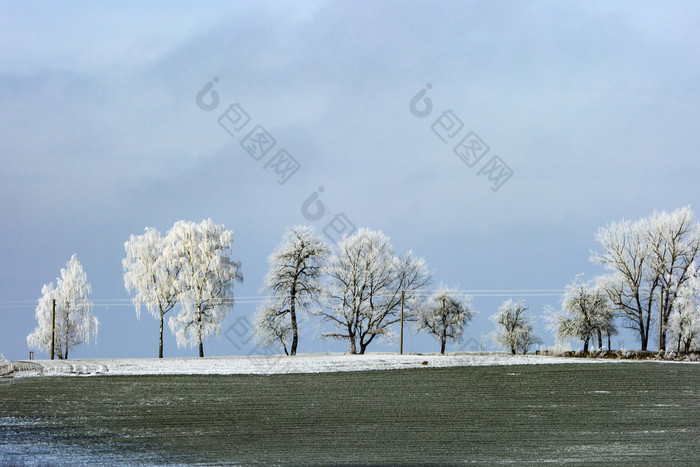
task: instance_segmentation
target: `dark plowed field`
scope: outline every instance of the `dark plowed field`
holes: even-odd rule
[[[230,463],[298,464],[379,463],[531,463],[556,462],[700,465],[700,365],[644,362],[480,367],[262,376],[169,376],[28,378],[0,380],[0,464],[109,463],[113,464]]]

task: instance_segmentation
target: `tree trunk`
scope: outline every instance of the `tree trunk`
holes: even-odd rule
[[[357,354],[357,351],[356,344],[354,336],[352,337],[350,337],[350,346],[349,353],[352,354]]]
[[[642,351],[646,351],[648,347],[648,343],[650,331],[652,314],[651,305],[650,301],[646,309],[646,319],[644,316],[640,316],[640,335],[641,341]],[[639,309],[642,310],[641,306]]]
[[[198,306],[198,330],[199,352],[199,357],[201,358],[205,357],[204,356],[202,337],[202,321],[201,306],[202,305]]]
[[[583,354],[587,354],[589,350],[589,339],[585,339],[584,342]]]
[[[612,350],[611,345],[611,337],[610,333],[607,333],[607,347],[608,351],[610,351]]]
[[[159,345],[159,358],[163,359],[163,332],[164,318],[164,314],[161,310],[160,320],[160,324]]]
[[[598,339],[598,343],[599,351],[602,351],[603,347],[602,333],[600,329],[598,329],[597,334]]]
[[[661,341],[659,345],[660,350],[665,351],[666,349],[666,318],[664,315],[663,320],[664,322],[660,337]]]
[[[292,342],[290,351],[291,355],[296,355],[298,342],[298,334],[297,319],[295,311],[295,297],[296,293],[295,286],[292,287],[290,302],[290,310],[292,331],[293,333]]]
[[[663,323],[660,323],[659,322],[659,326],[662,328],[659,330],[659,342],[658,344],[659,352],[662,352],[666,350],[666,345],[665,332]],[[664,321],[664,318],[662,314],[661,318],[662,322]]]
[[[666,339],[667,325],[671,310],[669,306],[670,297],[669,296],[669,291],[667,288],[663,293],[663,299],[664,305],[662,315],[662,323],[659,325],[662,326],[661,332],[661,336],[660,349],[666,351]]]
[[[640,330],[639,328],[640,334],[641,348],[642,352],[647,350],[648,338],[648,328],[647,328],[645,333],[645,329],[643,320],[641,320],[640,323]]]
[[[511,346],[511,349],[512,355],[516,355],[516,348],[513,346]]]
[[[441,341],[441,353],[443,356],[445,352],[446,342],[446,337],[444,336],[442,336]]]
[[[69,308],[67,304],[66,308],[65,319],[65,324],[66,328],[65,333],[65,359],[68,359],[69,337]]]

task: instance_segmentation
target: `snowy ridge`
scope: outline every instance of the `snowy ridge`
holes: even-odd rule
[[[51,376],[143,375],[219,375],[242,374],[278,374],[384,370],[414,368],[548,364],[594,363],[631,362],[624,360],[568,358],[547,356],[521,355],[514,356],[502,353],[466,353],[447,355],[432,354],[416,355],[405,355],[373,353],[364,355],[336,354],[301,354],[293,357],[285,356],[238,356],[228,357],[182,358],[101,359],[60,361],[42,360],[12,362],[15,370],[7,376],[16,377]]]

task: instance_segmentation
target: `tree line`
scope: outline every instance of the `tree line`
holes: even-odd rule
[[[566,287],[560,314],[549,309],[550,327],[560,339],[573,338],[583,341],[584,351],[588,351],[589,342],[597,338],[599,348],[602,348],[602,336],[606,335],[610,349],[610,336],[617,333],[616,320],[636,334],[642,351],[647,351],[656,331],[659,351],[673,350],[686,353],[693,349],[700,335],[700,274],[696,262],[700,248],[700,223],[696,222],[689,206],[669,212],[661,211],[635,221],[624,220],[610,223],[599,229],[596,237],[601,249],[591,254],[591,261],[604,267],[609,272],[585,283],[579,276]]]
[[[321,337],[347,341],[349,352],[363,354],[374,340],[390,338],[399,320],[413,323],[416,329],[434,335],[443,354],[448,342],[459,342],[475,312],[470,297],[442,284],[429,294],[432,275],[423,259],[411,253],[396,255],[389,238],[381,232],[363,228],[332,246],[321,240],[310,226],[295,226],[287,229],[278,248],[271,254],[263,289],[266,298],[254,315],[255,338],[260,344],[277,346],[289,356],[298,353],[301,321],[313,317],[322,328]],[[667,335],[677,351],[691,351],[700,333],[700,273],[694,263],[700,249],[700,227],[689,207],[670,212],[657,212],[636,222],[613,222],[600,229],[596,237],[602,250],[591,254],[591,260],[602,265],[610,272],[585,283],[579,275],[567,285],[558,310],[545,308],[549,328],[560,341],[571,339],[582,341],[584,353],[597,339],[598,348],[611,347],[611,336],[618,334],[617,322],[637,332],[643,350],[647,350],[652,324],[658,323],[661,348],[665,350]],[[160,322],[159,357],[163,358],[163,336],[166,313],[171,315],[168,324],[179,346],[198,346],[199,356],[204,356],[203,341],[219,332],[234,303],[234,283],[242,281],[241,263],[231,258],[233,233],[209,219],[199,222],[179,221],[164,235],[154,228],[146,228],[143,235],[133,235],[125,242],[124,287],[132,296],[138,318],[143,306]],[[36,310],[38,326],[27,338],[30,348],[50,352],[50,340],[57,342],[58,358],[68,358],[68,350],[96,335],[98,325],[88,298],[90,286],[74,254],[55,285],[45,285]],[[513,353],[525,353],[543,341],[535,334],[525,301],[506,300],[491,318],[496,327],[490,338]]]

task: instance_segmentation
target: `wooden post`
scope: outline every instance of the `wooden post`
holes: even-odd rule
[[[401,307],[400,328],[400,354],[403,354],[403,339],[404,317],[404,297],[405,293],[402,289],[401,294]]]
[[[53,299],[52,304],[52,325],[51,352],[51,360],[54,360],[55,338],[55,319],[56,301],[57,300]]]

